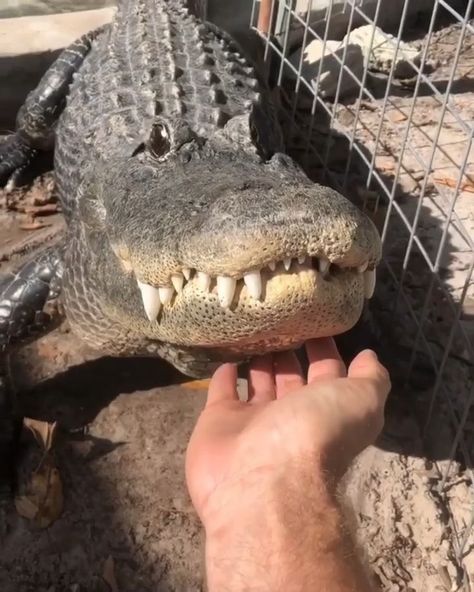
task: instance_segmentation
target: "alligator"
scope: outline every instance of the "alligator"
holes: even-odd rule
[[[382,246],[375,225],[354,205],[334,189],[313,183],[298,164],[287,155],[271,93],[247,57],[228,34],[191,14],[183,0],[120,0],[112,23],[84,36],[62,52],[31,93],[18,113],[16,131],[0,145],[0,184],[15,185],[41,151],[54,150],[55,177],[68,232],[62,242],[0,280],[0,346],[4,349],[27,336],[39,334],[53,319],[44,309],[50,299],[59,297],[72,330],[89,345],[116,356],[149,355],[162,357],[188,376],[207,376],[220,362],[245,360],[255,355],[295,348],[309,338],[338,335],[350,329],[360,318],[365,299],[372,295]]]

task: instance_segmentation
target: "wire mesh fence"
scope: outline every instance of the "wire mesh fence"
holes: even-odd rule
[[[442,429],[446,449],[433,465],[440,475],[434,486],[446,505],[451,539],[459,570],[456,589],[470,590],[474,584],[466,561],[473,554],[474,502],[474,160],[473,136],[474,104],[474,24],[471,18],[473,0],[464,2],[399,0],[253,0],[252,25],[263,40],[266,72],[281,109],[283,127],[289,150],[314,180],[334,187],[358,203],[378,225],[385,247],[373,309],[382,339],[404,345],[403,375],[396,377],[407,392],[418,387],[420,372],[430,376],[426,403],[416,410],[427,454],[431,454]],[[470,499],[464,501],[470,510],[461,517],[450,506],[448,489],[460,466],[469,485]]]

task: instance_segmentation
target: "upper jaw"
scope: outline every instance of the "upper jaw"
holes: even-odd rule
[[[285,258],[268,262],[260,268],[252,269],[240,274],[224,274],[212,275],[204,271],[182,266],[169,276],[169,281],[157,285],[147,282],[146,278],[136,275],[136,280],[141,296],[145,315],[151,323],[159,320],[160,311],[166,307],[172,307],[174,299],[185,290],[188,283],[193,282],[193,288],[197,287],[204,292],[215,291],[221,308],[232,308],[242,293],[241,287],[245,287],[245,295],[257,301],[265,301],[265,286],[267,281],[276,276],[281,276],[283,280],[286,274],[310,273],[319,275],[323,281],[330,281],[331,275],[343,272],[358,274],[363,276],[365,298],[372,298],[375,286],[375,269],[368,260],[353,268],[343,267],[331,264],[329,260],[323,257],[317,258],[302,254],[295,258]]]

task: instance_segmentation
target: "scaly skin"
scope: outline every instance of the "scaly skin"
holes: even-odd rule
[[[349,329],[358,320],[364,303],[364,287],[380,257],[380,240],[372,223],[342,196],[328,188],[311,183],[297,165],[284,155],[282,138],[267,91],[258,81],[254,70],[224,33],[193,18],[180,2],[160,0],[122,0],[113,24],[82,42],[80,56],[70,53],[62,80],[50,75],[39,96],[33,94],[23,112],[15,142],[34,150],[46,148],[51,140],[51,113],[60,118],[54,129],[56,174],[61,200],[68,224],[62,284],[66,314],[74,331],[91,345],[116,355],[159,354],[188,375],[204,375],[222,360],[239,360],[270,351],[295,347],[308,338],[338,334]],[[283,264],[285,259],[294,259],[288,271]],[[50,125],[34,126],[38,119]]]
[[[9,348],[29,340],[55,326],[61,320],[57,308],[53,305],[49,311],[44,310],[48,302],[56,300],[59,294],[62,271],[60,252],[57,248],[44,250],[34,260],[28,261],[17,273],[11,272],[0,276],[0,453],[0,502],[11,493],[12,489],[17,445],[20,433],[21,419],[12,387],[8,380],[8,359],[6,353]]]

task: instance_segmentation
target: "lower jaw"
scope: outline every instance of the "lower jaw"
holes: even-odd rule
[[[248,357],[273,352],[294,349],[311,339],[329,337],[333,337],[349,331],[358,321],[362,313],[363,301],[360,306],[343,319],[329,323],[321,323],[321,317],[317,314],[296,316],[271,330],[266,331],[262,329],[247,335],[243,335],[238,339],[219,340],[206,342],[203,340],[199,343],[189,343],[185,345],[199,347],[235,357],[243,356]]]
[[[354,315],[354,322],[342,325],[326,332],[316,331],[310,323],[306,323],[305,328],[301,330],[301,326],[295,331],[287,331],[280,327],[278,331],[271,335],[264,335],[259,339],[254,336],[248,336],[238,341],[206,343],[184,343],[180,345],[150,340],[146,348],[146,355],[155,354],[163,357],[185,375],[196,378],[207,378],[211,376],[220,364],[230,362],[239,364],[248,362],[251,358],[274,352],[292,350],[296,349],[311,338],[333,336],[350,329],[357,321],[360,315]]]

